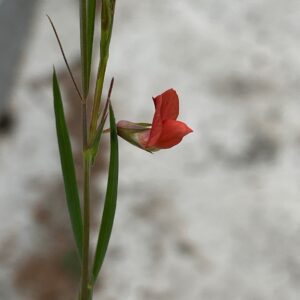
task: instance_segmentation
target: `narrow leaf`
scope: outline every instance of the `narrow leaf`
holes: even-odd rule
[[[74,164],[70,141],[67,127],[65,119],[64,112],[59,85],[56,74],[55,70],[54,68],[53,75],[53,84],[54,106],[56,125],[58,143],[65,190],[67,203],[73,231],[80,258],[82,257],[82,234],[83,230],[81,210],[80,205],[80,201],[77,184]]]
[[[106,120],[108,115],[108,111],[110,102],[111,95],[114,83],[114,78],[112,78],[110,85],[108,94],[106,102],[102,113],[102,117],[99,125],[94,139],[93,140],[91,147],[91,156],[92,164],[93,164],[98,152],[99,152],[99,147],[103,131]]]
[[[83,98],[86,99],[88,94],[89,88],[89,84],[88,63],[88,57],[87,36],[87,0],[80,0],[80,34],[81,56],[82,78],[82,80]]]
[[[94,101],[92,111],[91,123],[90,128],[91,135],[94,136],[96,131],[99,115],[104,82],[107,64],[109,56],[109,51],[110,43],[112,32],[114,16],[115,8],[115,0],[101,0],[102,7],[101,8],[101,26],[100,49],[100,61],[97,73],[95,93],[94,96]]]
[[[107,187],[105,200],[103,212],[97,245],[92,273],[92,279],[91,284],[94,284],[97,277],[101,269],[105,256],[108,246],[112,230],[114,219],[116,207],[118,186],[118,171],[119,167],[118,148],[118,143],[117,130],[113,111],[111,103],[109,107],[110,113],[110,160]]]
[[[97,129],[96,135],[93,142],[91,146],[91,161],[93,165],[99,150],[99,148],[102,135],[105,123],[107,117],[105,116],[104,116]]]
[[[90,77],[91,71],[92,53],[93,49],[94,31],[95,25],[96,3],[96,0],[88,0],[87,7],[87,13],[88,17],[87,26],[87,49],[88,47],[87,54],[88,74],[89,78]]]

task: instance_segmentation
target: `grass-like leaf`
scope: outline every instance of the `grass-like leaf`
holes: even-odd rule
[[[74,164],[73,157],[69,135],[65,119],[60,89],[55,70],[54,68],[53,73],[53,85],[54,107],[56,123],[57,136],[62,170],[67,203],[73,231],[80,258],[82,257],[82,240],[83,230],[81,210],[80,205],[80,201],[77,184]]]
[[[83,98],[86,99],[88,94],[89,88],[89,81],[90,77],[88,73],[88,56],[87,35],[87,0],[81,0],[79,1],[80,5],[80,36],[81,54],[81,58],[82,78],[82,82]]]
[[[97,129],[96,135],[91,146],[91,161],[93,165],[94,163],[94,162],[99,151],[99,148],[101,139],[103,132],[104,127],[106,120],[107,117],[103,114],[103,117]]]
[[[109,54],[109,50],[111,37],[112,33],[114,16],[115,8],[115,0],[101,0],[102,5],[101,8],[101,26],[100,49],[100,63],[98,69],[97,75],[96,86],[94,97],[94,101],[92,111],[91,123],[90,127],[91,135],[94,136],[96,132],[99,115],[100,110],[100,106],[102,95],[105,76]]]
[[[107,99],[105,105],[103,109],[102,115],[99,126],[98,126],[96,134],[94,139],[91,145],[91,155],[92,165],[99,151],[99,147],[104,127],[108,114],[109,107],[111,95],[114,83],[114,78],[112,78],[110,85],[108,94]]]
[[[93,49],[94,32],[95,24],[96,4],[96,0],[88,0],[87,5],[87,54],[88,74],[90,78],[91,70],[92,55]]]
[[[93,268],[92,273],[92,280],[91,284],[93,285],[101,269],[105,256],[108,246],[112,230],[116,208],[117,199],[118,183],[119,156],[118,153],[118,143],[117,130],[113,111],[111,103],[109,107],[110,115],[110,160],[107,187],[105,200],[102,218],[101,223],[95,255]]]

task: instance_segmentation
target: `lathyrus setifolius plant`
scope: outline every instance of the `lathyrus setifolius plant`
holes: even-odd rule
[[[58,145],[66,197],[68,210],[81,268],[81,281],[79,291],[79,300],[91,300],[93,296],[93,290],[102,266],[108,246],[113,226],[117,200],[119,167],[118,148],[118,135],[134,145],[149,152],[171,148],[180,142],[184,136],[193,131],[184,123],[177,120],[179,112],[179,100],[176,92],[172,88],[154,98],[155,112],[152,123],[135,123],[127,121],[120,121],[116,123],[111,102],[111,96],[114,83],[114,79],[111,80],[109,91],[105,103],[101,107],[101,102],[106,71],[115,13],[116,0],[101,0],[101,16],[100,20],[101,34],[97,49],[100,51],[100,56],[97,74],[95,80],[95,90],[90,92],[91,74],[93,59],[95,19],[96,11],[96,0],[80,0],[80,37],[81,67],[81,87],[77,84],[69,65],[57,32],[52,20],[48,17],[55,34],[68,71],[78,95],[78,99],[81,103],[82,144],[83,176],[83,193],[80,197],[77,181],[72,150],[65,116],[58,78],[54,68],[53,73],[53,84],[54,106]],[[110,160],[108,169],[106,193],[96,248],[92,260],[90,256],[90,190],[91,172],[95,160],[101,150],[99,146],[104,131],[110,134]],[[91,112],[87,111],[87,98],[93,99]],[[103,130],[109,116],[108,124],[109,129]]]

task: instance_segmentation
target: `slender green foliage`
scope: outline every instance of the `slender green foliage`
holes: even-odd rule
[[[53,87],[54,105],[56,125],[58,143],[65,190],[68,208],[69,213],[73,231],[80,258],[82,257],[82,242],[83,228],[81,211],[80,206],[80,202],[76,178],[73,157],[69,135],[65,119],[64,112],[59,85],[56,74],[55,69],[53,72]]]
[[[101,25],[100,55],[100,59],[96,83],[92,113],[92,116],[90,128],[90,135],[91,139],[93,139],[96,131],[100,110],[101,99],[102,95],[105,76],[109,54],[109,50],[112,32],[113,26],[114,15],[115,7],[115,0],[102,0]]]
[[[116,207],[118,186],[118,170],[119,166],[118,149],[118,143],[117,130],[113,111],[111,103],[109,107],[110,115],[110,160],[107,187],[105,200],[101,223],[93,266],[91,284],[93,285],[101,269],[105,256],[109,242],[112,230],[114,219]]]
[[[102,112],[102,115],[99,126],[98,126],[96,134],[93,141],[91,142],[90,149],[91,153],[91,157],[92,165],[99,151],[100,142],[102,135],[105,123],[107,118],[110,100],[111,95],[114,83],[114,78],[112,78],[108,94],[106,102]]]
[[[82,79],[83,98],[85,102],[88,94],[89,86],[88,62],[88,51],[87,42],[88,38],[87,31],[87,0],[80,0],[80,34],[81,56],[82,78]]]
[[[93,48],[94,32],[95,24],[96,4],[96,0],[88,0],[87,7],[87,18],[88,16],[87,25],[87,61],[88,75],[90,79],[91,71],[92,56]]]
[[[65,120],[60,91],[55,71],[53,75],[53,84],[54,102],[58,141],[67,200],[72,226],[81,262],[81,279],[80,300],[91,300],[92,298],[94,284],[102,266],[110,239],[114,220],[117,199],[118,179],[118,141],[116,124],[112,107],[110,103],[110,97],[113,86],[113,79],[111,83],[106,104],[102,112],[102,116],[99,121],[100,112],[100,106],[106,69],[109,55],[109,49],[113,25],[115,0],[101,0],[101,28],[100,51],[100,58],[97,75],[90,127],[88,131],[87,104],[90,83],[94,37],[96,5],[96,0],[79,0],[80,6],[80,35],[82,78],[82,92],[79,90],[67,60],[56,30],[50,18],[49,19],[59,44],[64,59],[78,94],[81,99],[82,123],[82,138],[83,142],[82,155],[84,164],[83,201],[83,216],[81,210],[72,152],[69,136]],[[99,151],[99,146],[106,120],[109,112],[110,120],[110,161],[108,173],[108,180],[103,212],[93,266],[89,267],[90,229],[90,178],[92,165]]]

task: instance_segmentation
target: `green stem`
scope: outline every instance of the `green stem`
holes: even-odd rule
[[[82,109],[82,131],[83,149],[83,153],[88,147],[88,141],[87,124],[87,108],[86,99],[83,99],[83,101],[81,105]]]
[[[91,122],[90,131],[90,137],[92,140],[94,136],[96,131],[99,114],[101,100],[105,75],[107,64],[108,58],[108,54],[100,59],[97,78],[96,85],[94,100],[92,112]]]
[[[83,204],[83,238],[82,261],[81,296],[80,300],[88,300],[89,294],[88,286],[89,286],[88,282],[89,278],[89,256],[90,222],[90,177],[91,167],[90,158],[88,154],[87,128],[86,98],[83,100],[86,100],[82,102],[82,128],[83,150],[84,176],[84,181]]]
[[[82,261],[81,295],[80,296],[81,300],[88,300],[88,289],[89,267],[89,242],[90,220],[90,162],[88,156],[86,156],[85,151],[87,148],[87,122],[86,103],[88,92],[89,87],[88,64],[87,26],[87,4],[86,0],[80,0],[80,31],[81,53],[82,75],[82,87],[83,91],[82,112],[82,128],[83,150],[84,172],[84,182],[83,205],[83,238]]]
[[[84,197],[83,208],[83,247],[82,268],[81,291],[81,300],[88,300],[89,278],[89,241],[90,235],[89,237],[90,231],[90,173],[91,167],[90,160],[89,156],[84,153],[84,194],[83,199]]]
[[[90,282],[90,284],[88,288],[88,300],[92,300],[93,296],[93,286]]]

